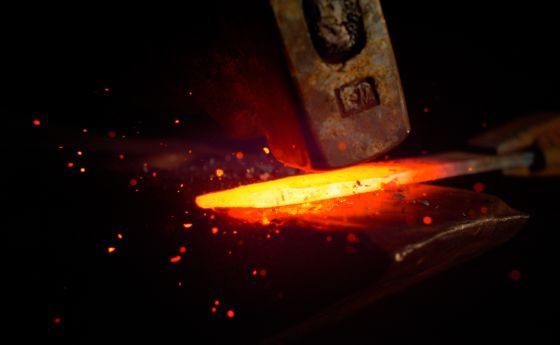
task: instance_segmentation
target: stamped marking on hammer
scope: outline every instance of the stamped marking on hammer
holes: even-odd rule
[[[375,86],[375,80],[372,78],[368,78],[361,80],[344,85],[336,89],[335,92],[337,100],[342,117],[346,117],[356,113],[358,113],[371,108],[380,104],[378,93]]]

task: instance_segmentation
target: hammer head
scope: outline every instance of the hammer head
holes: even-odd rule
[[[409,133],[409,123],[397,68],[379,0],[272,0],[268,3],[260,1],[227,2],[216,10],[221,14],[207,27],[216,31],[216,39],[206,40],[195,52],[201,55],[190,63],[189,78],[198,85],[194,90],[204,110],[224,125],[233,137],[242,139],[264,134],[274,157],[287,165],[307,170],[327,170],[374,159],[398,145]]]
[[[393,148],[405,139],[410,130],[407,113],[398,71],[379,0],[270,0],[281,36],[300,112],[290,114],[298,119],[268,118],[263,121],[263,128],[275,157],[286,164],[310,170],[321,170],[346,166],[376,158]],[[286,140],[286,133],[278,123],[285,121],[294,124],[291,129],[300,133],[300,142]]]

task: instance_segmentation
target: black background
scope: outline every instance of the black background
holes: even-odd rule
[[[111,343],[149,339],[163,343],[180,341],[199,343],[195,338],[221,329],[191,331],[179,309],[186,307],[179,294],[169,293],[167,282],[174,283],[173,275],[155,263],[166,259],[176,238],[159,235],[158,216],[147,216],[146,226],[135,233],[128,252],[115,265],[103,251],[116,228],[126,228],[138,212],[149,213],[152,206],[174,202],[156,198],[147,206],[118,190],[118,185],[126,185],[131,175],[105,172],[83,178],[63,172],[66,160],[55,153],[60,133],[85,128],[104,135],[109,129],[140,138],[187,137],[196,141],[221,137],[222,130],[196,105],[196,94],[189,98],[184,93],[197,87],[188,81],[188,56],[215,48],[222,27],[212,25],[231,15],[251,21],[250,4],[238,12],[218,2],[195,6],[186,3],[181,9],[139,8],[114,9],[110,4],[95,4],[90,8],[56,7],[6,10],[2,32],[5,62],[4,121],[8,122],[6,160],[17,218],[15,249],[19,254],[15,268],[19,281],[27,281],[16,296],[21,306],[13,319],[22,326],[20,335],[74,343]],[[403,156],[461,147],[468,137],[516,117],[540,111],[557,111],[560,107],[558,28],[554,5],[534,2],[489,5],[485,0],[454,3],[386,1],[382,3],[406,94],[413,133],[393,154]],[[509,243],[479,258],[379,302],[338,325],[314,333],[301,341],[308,343],[393,343],[552,342],[555,294],[552,287],[555,273],[556,225],[558,179],[525,180],[490,174],[477,177],[456,179],[444,183],[470,189],[475,181],[484,181],[488,193],[498,195],[510,205],[532,215],[529,225]],[[190,128],[171,126],[173,119],[189,112],[193,119]],[[234,341],[235,327],[223,326],[233,336],[215,335],[206,341]],[[519,282],[509,279],[512,269],[522,272]],[[116,206],[123,200],[131,202],[131,209]],[[37,117],[43,122],[38,129],[31,124]],[[103,88],[110,87],[110,95],[104,95]],[[60,315],[60,326],[52,321]]]

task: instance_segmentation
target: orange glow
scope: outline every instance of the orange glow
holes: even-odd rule
[[[86,169],[82,167],[81,169],[80,167],[80,172],[83,173],[87,170]]]
[[[184,223],[183,226],[185,229],[191,228],[193,225],[192,223]]]
[[[270,152],[269,148],[267,147],[263,147],[263,150],[265,154],[269,154]]]
[[[176,255],[178,256],[175,256],[169,259],[171,260],[168,260],[172,263],[179,263],[177,262],[181,261],[182,257],[180,255]]]
[[[427,225],[432,224],[432,220],[433,221],[431,217],[429,216],[424,216],[423,219],[423,223]]]
[[[224,175],[224,171],[221,169],[216,169],[216,171],[215,172],[217,177],[220,177]]]
[[[112,253],[117,249],[114,247],[108,247],[107,250],[108,253]]]
[[[466,155],[462,153],[450,153],[443,156],[424,157],[420,159],[412,159],[390,162],[367,163],[330,171],[292,176],[274,180],[242,186],[228,190],[210,193],[198,196],[195,201],[200,208],[244,208],[248,207],[257,208],[265,208],[308,203],[316,201],[342,197],[381,190],[393,190],[407,184],[423,182],[472,173],[477,173],[530,164],[533,159],[532,155],[523,153],[504,157],[498,156]]]
[[[227,313],[227,317],[230,318],[234,318],[235,316],[235,312],[232,310],[228,310]]]
[[[118,239],[123,239],[123,235],[119,233],[120,234],[117,234]]]
[[[78,151],[75,153],[79,156],[82,156],[83,154],[83,152],[82,151]]]
[[[241,160],[245,157],[244,156],[243,152],[239,151],[240,152],[237,152],[235,156],[236,156],[236,159]]]
[[[347,147],[346,143],[342,142],[339,142],[338,145],[338,149],[341,151],[345,151]]]
[[[211,230],[212,234],[216,235],[218,233],[219,229],[217,227],[213,227]]]

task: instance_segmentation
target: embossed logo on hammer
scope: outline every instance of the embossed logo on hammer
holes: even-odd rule
[[[372,78],[367,78],[362,80],[361,80],[344,85],[337,89],[335,91],[336,96],[340,111],[344,118],[353,114],[358,113],[371,108],[380,104],[379,97],[375,85],[375,80]]]

